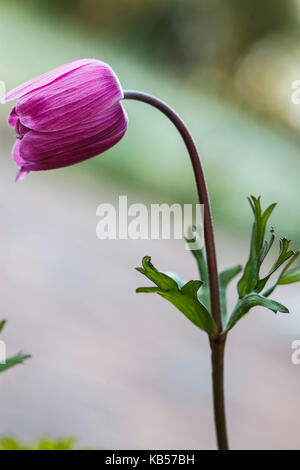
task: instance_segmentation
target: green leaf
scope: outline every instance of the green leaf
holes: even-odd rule
[[[242,266],[241,265],[237,265],[235,266],[230,268],[220,273],[219,278],[220,296],[221,306],[222,318],[222,322],[223,328],[226,324],[227,320],[227,299],[226,292],[228,284],[230,283],[233,278],[239,274],[242,270]]]
[[[275,235],[274,230],[272,227],[270,231],[271,234],[270,241],[265,240],[263,246],[260,257],[260,265],[262,265],[262,264],[269,252],[275,240]]]
[[[256,198],[252,196],[248,199],[254,214],[254,222],[252,230],[251,246],[248,260],[242,276],[238,284],[238,289],[239,297],[241,298],[254,290],[259,280],[259,269],[270,247],[264,241],[266,226],[268,220],[276,205],[275,203],[270,205],[263,213],[261,208],[260,197]],[[269,244],[273,243],[272,238]]]
[[[203,248],[194,248],[190,251],[194,257],[196,261],[199,273],[200,278],[203,283],[202,287],[198,294],[198,298],[201,303],[209,310],[210,310],[209,282],[208,277],[208,272],[207,263],[204,250]],[[186,242],[194,245],[192,246],[197,246],[198,236],[196,232],[191,229],[191,238],[186,238]]]
[[[170,272],[167,272],[163,271],[162,273],[167,275],[167,276],[172,278],[177,284],[180,289],[186,282],[186,280],[182,278],[179,274]]]
[[[271,270],[271,273],[273,273],[286,261],[292,256],[295,255],[295,252],[291,250],[288,250],[291,241],[286,239],[287,238],[284,238],[280,239],[280,251],[279,256],[277,260],[274,264]]]
[[[286,272],[282,275],[278,282],[279,285],[289,284],[297,282],[300,282],[300,267],[293,269]]]
[[[150,256],[145,256],[142,261],[143,268],[135,268],[147,277],[156,284],[159,288],[163,290],[174,289],[179,289],[176,281],[167,275],[159,271],[152,265]]]
[[[280,250],[279,255],[276,261],[273,265],[268,274],[263,279],[259,279],[259,280],[255,289],[256,292],[261,292],[272,275],[277,269],[289,259],[295,255],[295,252],[291,250],[288,250],[290,242],[290,240],[285,239],[287,238],[283,238],[279,240],[280,246]]]
[[[6,321],[7,320],[2,320],[0,323],[0,333],[1,333],[5,325]]]
[[[159,293],[160,291],[161,290],[157,287],[141,287],[136,289],[136,293]]]
[[[256,306],[261,306],[269,309],[276,313],[278,312],[289,313],[289,311],[286,307],[279,303],[273,300],[267,298],[259,294],[255,293],[251,293],[238,300],[235,308],[230,318],[225,330],[223,334],[229,331],[242,317],[248,313],[250,309]]]
[[[296,251],[292,257],[291,257],[289,261],[281,272],[276,282],[270,287],[263,292],[263,294],[266,298],[267,297],[274,291],[277,286],[278,285],[283,284],[287,284],[287,282],[281,282],[285,277],[285,275],[289,275],[287,274],[295,270],[292,270],[288,271],[289,268],[299,256],[299,250],[297,253]],[[298,281],[294,281],[292,282],[296,282]]]
[[[0,373],[16,365],[23,363],[23,361],[31,357],[31,356],[27,354],[22,354],[21,352],[17,354],[16,355],[6,359],[6,363],[4,364],[0,364]]]
[[[142,287],[137,289],[137,292],[156,293],[171,303],[187,317],[192,322],[197,326],[209,334],[215,334],[217,331],[214,321],[212,317],[206,308],[199,300],[197,295],[199,288],[203,285],[202,281],[189,281],[180,288],[177,282],[166,274],[158,271],[153,265],[149,256],[144,257],[142,263],[144,268],[137,268],[137,270],[143,274],[149,279],[155,283],[157,287]]]
[[[197,297],[197,293],[200,288],[203,284],[203,282],[199,280],[192,280],[188,282],[181,288],[181,292],[185,295],[190,297],[193,298]]]

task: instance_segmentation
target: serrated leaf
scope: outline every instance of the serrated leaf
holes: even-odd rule
[[[220,273],[219,278],[220,297],[221,305],[222,318],[222,322],[223,328],[226,324],[227,320],[227,299],[226,292],[228,284],[230,283],[232,279],[240,273],[242,269],[242,265],[237,265],[227,269]]]
[[[248,313],[250,309],[256,306],[261,306],[267,308],[271,310],[275,313],[280,312],[285,313],[289,313],[289,310],[284,306],[278,302],[267,298],[259,294],[255,293],[251,293],[239,299],[226,327],[224,333],[228,332],[242,317]]]
[[[0,373],[10,368],[16,366],[14,365],[22,364],[24,360],[25,360],[31,357],[31,356],[27,354],[22,354],[21,352],[17,354],[16,355],[6,359],[6,363],[4,364],[0,364]]]
[[[146,287],[138,288],[136,292],[156,293],[170,302],[188,318],[192,322],[197,326],[205,331],[209,334],[215,334],[217,331],[214,321],[212,317],[206,308],[199,300],[197,295],[202,283],[200,280],[188,282],[180,288],[175,280],[170,277],[166,274],[158,271],[151,262],[150,257],[143,257],[143,268],[138,268],[136,269],[155,283],[157,287]]]
[[[264,243],[265,231],[267,222],[276,205],[276,203],[271,204],[263,213],[261,208],[260,197],[256,198],[252,196],[248,199],[254,214],[254,222],[252,230],[251,246],[248,260],[242,276],[238,284],[238,289],[239,297],[241,298],[254,290],[259,280],[259,269],[268,249]]]

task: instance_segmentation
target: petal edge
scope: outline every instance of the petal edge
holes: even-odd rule
[[[6,103],[12,100],[17,99],[21,97],[30,92],[45,86],[49,84],[58,78],[74,70],[90,63],[97,62],[101,62],[95,59],[78,59],[80,60],[73,61],[58,67],[52,70],[30,80],[18,86],[12,90],[7,93],[3,99],[3,103]]]

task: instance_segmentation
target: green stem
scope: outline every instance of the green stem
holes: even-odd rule
[[[198,268],[200,278],[203,283],[203,285],[200,292],[201,294],[201,300],[210,312],[211,310],[211,306],[209,288],[208,276],[207,263],[203,248],[198,250],[193,250],[192,252],[196,260]]]
[[[199,249],[201,250],[195,250],[192,252],[197,262],[199,272],[201,280],[207,285],[208,285],[208,275],[206,259],[204,254],[203,249]]]

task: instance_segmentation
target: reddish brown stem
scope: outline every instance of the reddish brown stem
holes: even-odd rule
[[[124,93],[124,99],[138,100],[149,104],[160,110],[164,114],[171,120],[181,135],[183,139],[189,154],[193,169],[198,193],[199,201],[204,207],[204,235],[208,269],[210,292],[211,307],[212,315],[215,321],[219,333],[223,332],[222,331],[221,312],[218,275],[216,254],[213,225],[209,197],[204,173],[196,146],[192,136],[186,125],[180,117],[169,105],[155,97],[145,93],[137,91],[126,90]]]
[[[207,261],[210,295],[211,312],[215,322],[218,332],[216,336],[210,339],[212,354],[212,371],[214,406],[214,413],[218,445],[220,449],[228,449],[228,445],[226,431],[226,425],[224,399],[223,372],[224,368],[224,356],[225,338],[220,335],[222,328],[220,297],[217,263],[213,224],[209,198],[206,181],[196,145],[188,128],[178,114],[168,105],[164,102],[153,96],[139,91],[126,90],[124,93],[124,98],[144,102],[156,108],[169,118],[179,132],[183,139],[189,154],[193,169],[195,178],[199,201],[203,205],[204,211],[204,237]]]

